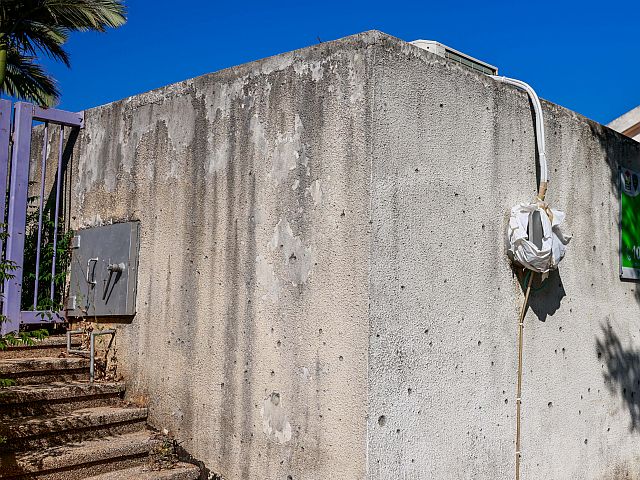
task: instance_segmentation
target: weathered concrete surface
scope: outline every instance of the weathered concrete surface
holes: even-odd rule
[[[535,147],[531,106],[525,94],[391,40],[392,47],[378,50],[372,70],[375,103],[373,107],[372,238],[370,282],[369,416],[368,425],[370,479],[427,478],[486,479],[513,478],[518,315],[523,296],[506,259],[504,241],[510,206],[533,199],[536,191]],[[567,213],[567,229],[575,235],[559,271],[533,296],[525,327],[522,452],[524,479],[601,479],[634,478],[640,471],[640,443],[639,294],[636,284],[619,281],[617,165],[639,167],[640,145],[593,122],[552,104],[544,103],[550,181],[547,201]]]
[[[352,479],[365,477],[368,325],[367,302],[370,156],[366,152],[367,90],[367,49],[380,34],[366,34],[347,41],[322,45],[194,79],[86,112],[86,126],[78,142],[71,196],[75,226],[127,219],[141,220],[141,244],[136,319],[117,333],[118,357],[131,394],[148,397],[151,423],[174,432],[186,450],[224,478],[319,478]]]
[[[523,296],[507,262],[504,245],[508,208],[535,195],[534,137],[531,108],[526,95],[379,32],[370,32],[191,80],[86,112],[86,127],[80,136],[72,172],[71,210],[75,227],[139,218],[142,232],[137,317],[117,332],[119,363],[133,393],[148,397],[151,422],[174,432],[186,450],[225,478],[384,479],[492,479],[512,477],[514,455],[517,312]],[[640,168],[640,145],[578,115],[545,102],[550,177],[549,202],[568,213],[568,229],[575,235],[559,273],[534,295],[526,323],[523,407],[523,479],[631,479],[640,469],[637,451],[640,422],[640,343],[637,325],[639,295],[634,284],[618,281],[618,204],[614,178],[619,164]]]

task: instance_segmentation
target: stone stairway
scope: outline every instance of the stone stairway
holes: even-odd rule
[[[147,409],[129,405],[123,399],[124,385],[116,382],[103,382],[89,383],[89,359],[79,357],[65,357],[66,337],[51,337],[33,346],[12,347],[0,352],[0,378],[12,378],[17,385],[0,389],[0,436],[7,438],[0,446],[0,479],[36,479],[59,480],[85,479],[100,480],[130,479],[143,480],[193,480],[200,477],[199,467],[184,463],[172,463],[173,467],[155,471],[151,464],[153,454],[164,441],[146,426]]]

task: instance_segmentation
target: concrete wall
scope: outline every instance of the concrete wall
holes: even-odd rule
[[[523,296],[506,258],[504,243],[508,208],[535,195],[535,152],[532,113],[526,95],[379,32],[370,32],[198,78],[88,111],[72,170],[71,210],[75,227],[139,218],[142,234],[137,317],[118,331],[118,358],[131,397],[148,399],[153,423],[174,432],[188,451],[226,479],[492,479],[512,477],[514,456],[517,314]],[[559,272],[534,293],[526,320],[523,407],[523,478],[566,479],[634,478],[640,467],[637,449],[640,424],[640,331],[636,324],[640,296],[634,284],[618,280],[618,204],[615,182],[617,165],[640,167],[640,144],[554,105],[545,103],[550,179],[548,201],[568,213],[568,228],[575,236]]]
[[[523,296],[505,255],[504,240],[510,206],[533,199],[536,192],[535,143],[531,106],[526,94],[389,39],[389,48],[378,50],[372,70],[375,102],[373,118],[372,242],[370,288],[369,412],[368,427],[370,479],[424,478],[488,479],[513,478],[518,315]],[[608,479],[639,478],[640,376],[639,293],[636,284],[619,281],[617,166],[640,166],[640,145],[565,109],[544,102],[550,182],[547,201],[567,213],[567,230],[575,235],[559,271],[533,296],[525,324],[522,453],[524,479]]]
[[[365,127],[368,85],[366,47],[376,35],[365,35],[346,42],[328,44],[219,72],[88,111],[73,169],[72,205],[75,227],[138,218],[142,225],[136,318],[129,326],[118,328],[118,358],[131,398],[148,400],[153,424],[174,432],[186,450],[225,478],[363,479],[366,454],[367,296],[370,162],[365,147]]]

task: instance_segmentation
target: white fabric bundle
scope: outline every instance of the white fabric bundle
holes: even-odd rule
[[[508,254],[513,260],[527,269],[545,274],[552,270],[557,268],[559,263],[565,255],[566,246],[571,238],[571,235],[564,235],[560,228],[565,218],[564,212],[549,208],[545,202],[527,204],[520,204],[512,207],[511,211],[507,238],[509,246]],[[540,249],[529,239],[528,226],[534,211],[539,211],[543,234],[542,245]]]

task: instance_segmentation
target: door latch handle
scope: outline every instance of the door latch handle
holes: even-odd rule
[[[121,273],[125,270],[126,266],[125,263],[122,262],[117,264],[113,263],[113,264],[110,263],[107,268],[110,273]]]
[[[93,270],[89,269],[92,262],[93,262],[97,265],[98,259],[100,258],[96,257],[94,258],[90,258],[87,263],[86,280],[89,285],[96,285],[95,276],[95,264]],[[90,280],[90,274],[91,272],[91,276],[92,280]]]

